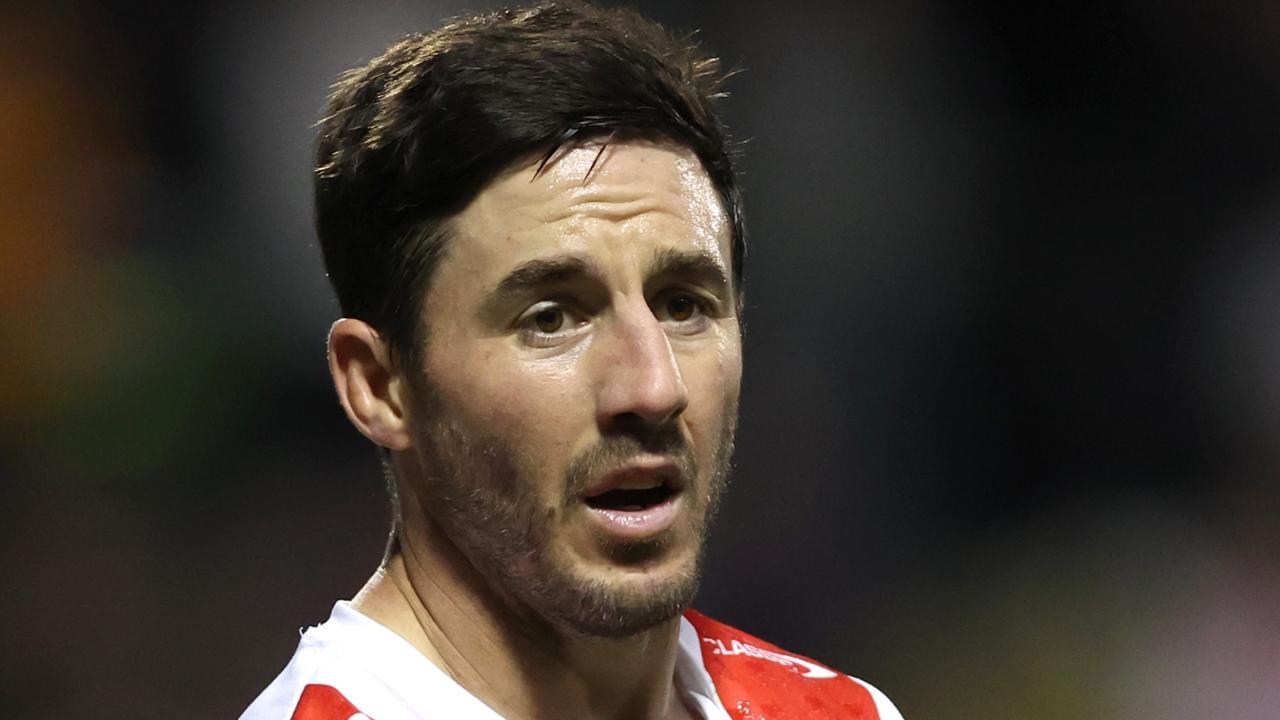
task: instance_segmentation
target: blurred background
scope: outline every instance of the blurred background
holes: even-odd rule
[[[1270,2],[1065,4],[906,1],[902,2],[640,2],[650,16],[689,31],[741,73],[732,83],[726,118],[741,141],[749,228],[747,370],[736,475],[710,548],[700,608],[744,629],[868,679],[893,697],[909,720],[987,718],[1280,718],[1280,91],[1280,6]],[[487,2],[117,2],[6,3],[0,13],[0,508],[0,707],[8,718],[234,717],[286,663],[303,627],[355,592],[380,559],[387,515],[375,453],[341,416],[324,365],[324,335],[336,312],[310,226],[310,145],[329,83],[401,36]]]

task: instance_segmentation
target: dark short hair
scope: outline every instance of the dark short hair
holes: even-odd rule
[[[739,197],[726,131],[714,109],[724,77],[715,58],[703,55],[689,37],[680,37],[631,10],[598,7],[578,2],[557,2],[500,11],[449,23],[433,32],[409,36],[366,65],[345,73],[333,88],[319,132],[315,177],[316,223],[326,268],[344,315],[368,322],[384,337],[397,360],[418,359],[419,314],[436,263],[449,237],[448,221],[500,173],[522,159],[552,158],[559,151],[593,139],[644,139],[684,145],[696,155],[720,196],[730,224],[734,283],[740,287],[745,241]]]

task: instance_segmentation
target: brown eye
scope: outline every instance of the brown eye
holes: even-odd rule
[[[667,311],[672,320],[679,322],[683,322],[691,319],[697,310],[697,305],[692,298],[686,295],[677,295],[670,298],[667,303]]]
[[[565,317],[563,311],[557,308],[549,308],[539,311],[534,317],[534,322],[539,332],[550,334],[559,331],[564,325]]]

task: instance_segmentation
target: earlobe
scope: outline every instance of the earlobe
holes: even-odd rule
[[[412,444],[405,384],[392,363],[389,349],[376,330],[363,321],[350,318],[341,318],[332,325],[328,339],[328,364],[340,402],[350,421],[361,433],[380,446],[393,450],[405,450]]]

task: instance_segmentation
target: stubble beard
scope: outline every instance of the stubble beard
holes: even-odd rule
[[[515,615],[543,621],[558,629],[589,636],[615,638],[631,636],[672,619],[690,605],[698,589],[705,540],[729,477],[737,415],[736,399],[725,403],[722,428],[705,475],[700,472],[691,450],[676,426],[640,429],[633,433],[607,436],[572,461],[564,479],[561,503],[551,507],[535,490],[536,471],[502,440],[453,423],[437,408],[427,408],[427,426],[418,439],[423,466],[422,507]],[[684,536],[697,544],[691,556],[678,570],[637,582],[633,573],[625,584],[616,577],[585,576],[556,537],[557,526],[566,512],[579,511],[580,493],[591,481],[642,453],[661,453],[675,458],[685,479],[683,521],[688,525]],[[608,553],[615,566],[636,569],[683,548],[669,548],[670,533],[657,539],[623,545],[610,545]]]

